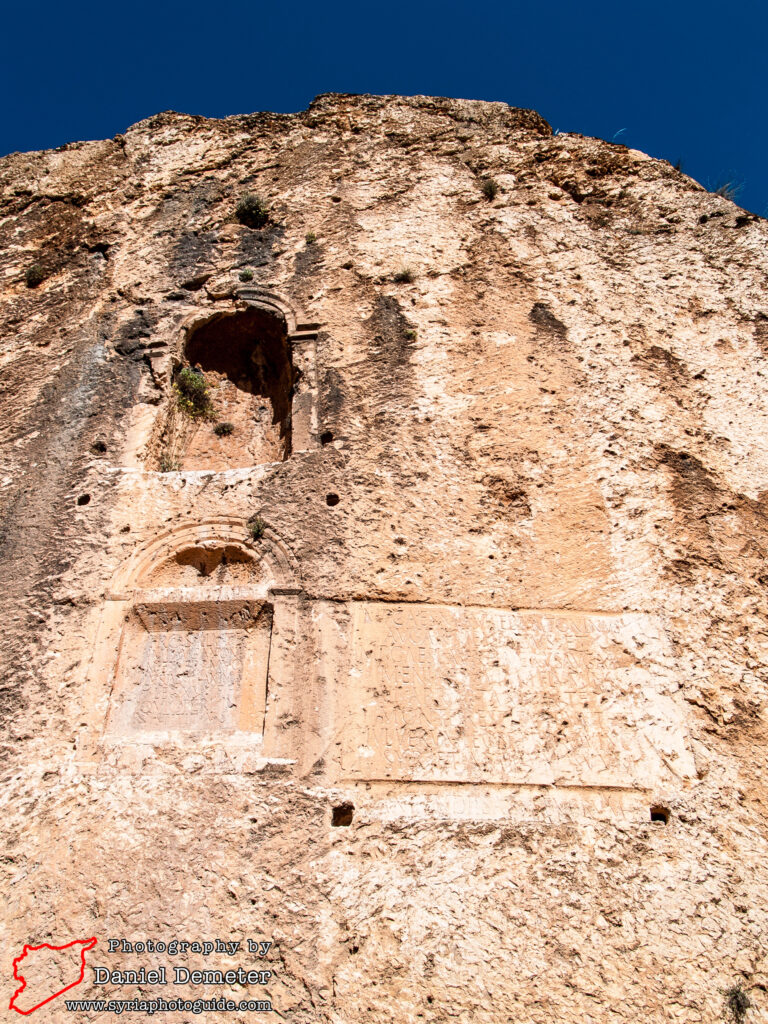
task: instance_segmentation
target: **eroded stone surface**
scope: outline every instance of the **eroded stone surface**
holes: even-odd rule
[[[752,1002],[747,1022],[768,1014],[765,746],[768,435],[765,223],[648,156],[597,140],[552,133],[537,115],[495,104],[436,99],[329,96],[297,115],[259,114],[217,121],[164,113],[130,128],[123,137],[0,160],[3,611],[3,914],[7,949],[97,935],[100,962],[117,970],[149,959],[105,954],[106,939],[269,939],[267,993],[285,1020],[337,1024],[401,1020],[703,1022],[727,1020],[726,991],[740,985]],[[198,364],[212,400],[204,415],[188,420],[178,406],[179,370]],[[259,231],[237,224],[234,209],[246,191],[261,194],[271,212]],[[196,968],[251,966],[243,954],[206,959],[189,951],[174,962]],[[137,992],[87,983],[77,996]],[[28,289],[24,271],[35,262],[46,280]],[[49,1004],[49,1020],[72,1019],[60,1003]],[[481,189],[489,176],[501,187],[491,202]],[[228,338],[215,324],[246,324]]]
[[[339,769],[344,779],[494,783],[640,789],[690,778],[695,772],[673,693],[677,689],[670,652],[658,624],[643,615],[597,616],[540,612],[512,613],[496,609],[362,603],[352,607],[350,673],[338,685]]]

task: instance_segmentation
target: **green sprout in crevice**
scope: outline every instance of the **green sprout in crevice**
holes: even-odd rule
[[[161,473],[176,472],[181,469],[180,461],[176,458],[166,453],[161,456],[159,464],[159,470]]]
[[[247,527],[250,539],[254,541],[260,540],[264,535],[267,525],[265,521],[260,516],[253,516],[248,520]]]

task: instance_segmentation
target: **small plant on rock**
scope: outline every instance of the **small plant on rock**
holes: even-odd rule
[[[713,194],[721,197],[729,201],[734,202],[742,189],[742,184],[732,181],[726,181],[721,183],[712,190]]]
[[[40,264],[33,264],[26,270],[25,277],[26,284],[28,288],[35,288],[45,280],[46,276],[44,269]]]
[[[409,328],[404,331],[404,337],[408,340],[415,340],[417,336],[416,330],[412,328]]]
[[[305,241],[307,245],[312,245],[317,241],[317,237],[314,231],[308,231],[305,236]]]
[[[247,526],[249,537],[254,541],[260,540],[264,535],[267,525],[265,521],[258,516],[253,516],[248,521]]]
[[[253,280],[254,275],[252,270],[248,269],[243,269],[239,274],[239,280],[242,282],[249,282]]]
[[[234,431],[234,424],[228,421],[224,421],[216,424],[214,428],[214,433],[220,437],[225,437],[231,435]]]
[[[235,212],[237,220],[246,227],[257,229],[263,227],[269,219],[269,210],[267,204],[260,196],[250,193],[244,196],[239,202]]]
[[[409,266],[402,266],[398,272],[394,274],[393,279],[394,283],[411,283],[414,281],[415,275]]]
[[[736,1024],[741,1024],[745,1021],[747,1012],[752,1004],[749,998],[740,985],[734,985],[726,993],[726,1006]]]
[[[179,471],[181,467],[179,460],[166,453],[161,456],[159,466],[159,470],[161,473],[174,472]]]
[[[183,367],[177,376],[174,386],[176,392],[178,405],[186,414],[194,418],[209,416],[211,412],[211,401],[207,382],[203,373],[191,367]]]
[[[481,186],[481,190],[483,194],[488,201],[493,201],[499,193],[499,184],[492,178],[485,178]]]

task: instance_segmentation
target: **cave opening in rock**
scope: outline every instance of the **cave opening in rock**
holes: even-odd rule
[[[296,378],[285,321],[281,316],[258,307],[250,306],[236,312],[218,314],[190,331],[183,353],[184,364],[202,371],[207,389],[205,414],[186,424],[184,450],[181,459],[183,469],[222,469],[281,461],[290,457],[292,445],[292,399]]]

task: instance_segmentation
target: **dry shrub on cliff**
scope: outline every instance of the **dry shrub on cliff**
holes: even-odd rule
[[[35,288],[45,280],[46,275],[44,270],[40,264],[34,264],[28,268],[25,274],[25,280],[28,288]]]
[[[235,211],[237,219],[240,223],[248,227],[256,229],[263,227],[267,222],[269,218],[269,210],[267,205],[263,199],[257,195],[250,193],[244,196],[239,202]]]
[[[735,985],[728,990],[726,994],[726,1003],[728,1010],[736,1024],[743,1024],[746,1018],[746,1013],[752,1004],[749,998],[740,985]]]
[[[492,201],[495,199],[499,191],[499,184],[492,178],[488,178],[483,181],[481,188],[483,194],[487,200]]]

